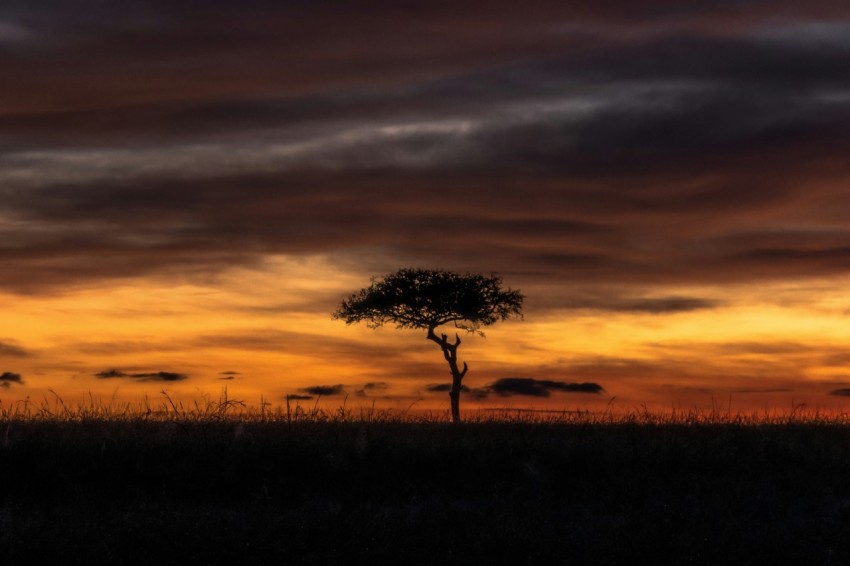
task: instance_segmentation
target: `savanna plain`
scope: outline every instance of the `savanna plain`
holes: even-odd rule
[[[0,564],[797,564],[850,564],[850,421],[845,415],[800,412],[744,415],[719,410],[666,413],[468,413],[461,425],[449,423],[447,414],[399,414],[370,408],[326,410],[315,407],[251,407],[225,396],[187,406],[167,399],[159,406],[66,405],[58,398],[40,403],[0,407]]]

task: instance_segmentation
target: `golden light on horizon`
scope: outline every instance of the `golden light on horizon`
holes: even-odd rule
[[[157,396],[163,389],[180,398],[216,395],[226,386],[230,395],[256,402],[262,397],[277,403],[312,386],[342,384],[351,404],[376,403],[396,408],[412,402],[438,409],[445,403],[442,395],[428,394],[424,387],[448,380],[439,351],[418,331],[348,326],[329,317],[337,302],[367,282],[361,275],[336,268],[326,259],[290,260],[281,256],[259,268],[231,270],[206,283],[138,282],[69,291],[45,297],[5,296],[7,328],[17,329],[4,343],[26,345],[26,355],[6,359],[6,366],[24,375],[26,384],[0,391],[4,402],[43,396],[48,389],[74,400],[90,395],[126,400]],[[843,407],[843,400],[827,395],[849,378],[837,358],[850,336],[845,316],[850,304],[841,291],[847,279],[835,278],[812,282],[802,291],[794,284],[656,289],[658,296],[695,295],[716,299],[716,308],[674,313],[604,312],[591,309],[552,311],[534,317],[534,289],[526,292],[532,311],[522,320],[504,322],[487,329],[487,338],[464,334],[460,357],[471,365],[467,386],[480,389],[496,379],[512,376],[602,384],[606,392],[598,396],[555,393],[545,398],[500,397],[468,398],[465,406],[601,407],[614,397],[622,406],[704,406],[719,397],[734,396],[741,409],[765,405],[763,399],[735,391],[766,391],[771,404],[784,405],[791,398],[824,407]],[[180,382],[96,377],[110,370],[131,374],[179,373],[190,377]],[[323,403],[342,403],[342,397],[328,397]],[[365,390],[369,384],[380,383],[381,389]],[[808,289],[812,286],[819,288],[816,300]]]

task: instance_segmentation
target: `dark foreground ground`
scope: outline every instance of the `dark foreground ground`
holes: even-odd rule
[[[92,422],[0,422],[0,564],[808,564],[850,564],[850,429],[833,424],[739,425],[638,425],[485,423],[455,428],[445,424],[363,423],[244,423]]]

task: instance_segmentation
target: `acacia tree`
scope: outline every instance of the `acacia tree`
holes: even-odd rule
[[[448,271],[405,268],[381,278],[373,278],[370,286],[362,289],[345,299],[333,314],[333,318],[342,320],[349,324],[365,321],[370,328],[377,328],[391,322],[398,328],[427,329],[426,337],[440,347],[451,371],[452,384],[449,392],[453,422],[460,422],[459,405],[462,381],[469,367],[465,361],[461,370],[458,365],[457,350],[461,343],[459,333],[451,341],[446,333],[437,334],[436,329],[452,322],[456,328],[484,336],[481,328],[513,316],[521,316],[523,296],[518,290],[502,289],[502,279],[495,275],[488,277],[476,274],[460,274]]]

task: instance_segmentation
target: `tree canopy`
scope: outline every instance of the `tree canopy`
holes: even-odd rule
[[[519,291],[508,289],[503,291],[501,277],[493,275],[488,277],[477,274],[459,274],[452,271],[406,268],[380,278],[373,278],[371,285],[353,294],[343,301],[333,316],[350,324],[365,321],[372,329],[391,323],[400,328],[420,328],[432,330],[438,326],[450,323],[468,331],[481,333],[480,328],[514,316],[521,316],[523,296]]]
[[[441,270],[405,268],[381,278],[373,278],[370,286],[355,293],[343,301],[332,316],[349,324],[365,321],[373,329],[391,322],[400,328],[427,329],[427,338],[439,346],[450,368],[452,383],[449,391],[452,417],[455,423],[460,423],[459,405],[463,379],[468,369],[466,362],[459,366],[457,350],[461,343],[460,337],[456,332],[454,342],[444,333],[437,335],[434,329],[448,323],[454,323],[456,327],[483,335],[480,328],[515,315],[521,316],[523,296],[518,290],[502,289],[502,279],[494,275],[462,274]]]

